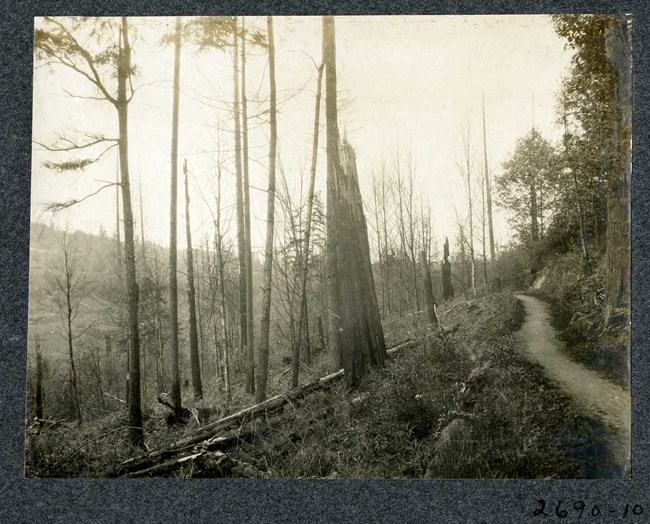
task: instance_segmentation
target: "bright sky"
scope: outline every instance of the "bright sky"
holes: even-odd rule
[[[392,163],[398,144],[402,152],[410,148],[415,161],[417,186],[431,202],[434,230],[439,240],[456,235],[454,201],[461,216],[466,213],[464,186],[456,163],[462,156],[462,136],[468,125],[477,181],[483,166],[482,146],[481,99],[485,95],[488,150],[493,176],[498,176],[518,137],[528,132],[533,124],[548,139],[559,140],[561,131],[555,124],[555,95],[572,56],[554,32],[549,16],[379,16],[371,17],[337,17],[337,70],[341,111],[339,122],[355,149],[364,197],[369,201],[371,175],[380,170],[382,162]],[[162,35],[173,31],[174,18],[140,19],[130,21],[139,36],[133,40],[133,60],[140,72],[133,85],[140,85],[130,106],[130,157],[136,222],[139,232],[138,187],[142,187],[146,239],[168,245],[173,47],[160,42]],[[204,235],[210,235],[215,191],[215,169],[219,137],[224,168],[224,214],[233,219],[234,190],[230,104],[232,97],[232,62],[230,50],[197,52],[197,48],[187,43],[182,49],[179,158],[187,158],[190,172],[193,238],[197,244]],[[294,196],[299,194],[301,174],[306,183],[309,166],[316,73],[311,58],[320,63],[322,23],[318,17],[275,17],[277,83],[280,103],[278,121],[280,161]],[[32,218],[59,226],[97,233],[102,225],[109,235],[115,230],[115,192],[111,188],[70,209],[54,214],[44,212],[44,203],[82,197],[96,190],[103,180],[116,179],[116,152],[110,152],[95,166],[76,174],[51,174],[41,164],[53,156],[35,144],[32,169]],[[116,112],[108,103],[70,98],[63,90],[88,96],[97,95],[87,82],[69,71],[41,67],[34,74],[34,141],[51,143],[57,134],[80,138],[83,130],[117,137]],[[250,50],[247,85],[250,116],[268,109],[268,67],[266,50]],[[250,121],[251,186],[267,188],[268,124],[258,117]],[[265,235],[266,192],[251,190],[253,217],[253,249],[261,252]],[[495,231],[498,242],[505,242],[509,236],[505,215],[496,208]],[[184,247],[182,175],[179,171],[179,247]],[[324,191],[325,137],[322,132],[317,188]],[[266,30],[266,18],[250,17],[246,25]]]

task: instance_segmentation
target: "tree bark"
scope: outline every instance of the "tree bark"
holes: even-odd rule
[[[311,163],[310,170],[310,180],[308,192],[306,224],[304,242],[301,265],[301,289],[297,335],[293,350],[292,373],[292,380],[291,384],[294,388],[298,386],[299,376],[300,349],[303,331],[303,319],[306,319],[307,285],[311,231],[317,162],[319,136],[320,108],[320,104],[322,93],[322,81],[324,66],[323,62],[318,68],[317,87],[315,105]]]
[[[346,381],[349,387],[357,387],[365,374],[369,365],[382,366],[387,355],[379,316],[370,260],[367,230],[359,189],[354,149],[347,141],[341,144],[338,131],[336,77],[336,51],[334,18],[325,16],[323,20],[324,61],[326,68],[327,165],[328,219],[328,245],[332,255],[334,283],[338,308],[334,314],[338,331],[332,342],[338,349],[346,374]]]
[[[276,162],[277,154],[277,119],[275,65],[275,54],[273,24],[273,17],[268,15],[267,21],[270,91],[270,134],[269,157],[269,173],[267,211],[267,225],[262,293],[262,314],[260,329],[259,363],[257,393],[256,398],[257,402],[265,401],[268,376],[270,321],[273,257],[275,209]]]
[[[237,227],[237,236],[239,271],[238,285],[239,289],[239,307],[240,347],[242,352],[247,354],[247,293],[246,288],[247,276],[246,233],[244,213],[243,179],[242,158],[240,110],[239,63],[239,29],[238,18],[234,16],[233,45],[234,52],[233,61],[234,105],[233,117],[234,115],[235,153],[236,197]]]
[[[465,155],[466,164],[467,190],[469,214],[469,241],[470,271],[470,285],[474,296],[476,296],[476,273],[475,262],[474,239],[474,233],[473,200],[471,180],[470,153],[469,130],[468,127],[467,136],[467,142]]]
[[[336,96],[336,71],[328,62],[333,62],[335,53],[334,18],[323,17],[323,59],[326,69],[326,120],[327,154],[326,202],[327,268],[328,321],[329,335],[329,346],[333,350],[336,368],[343,366],[341,338],[341,318],[339,313],[338,280],[339,280],[335,240],[336,236],[334,206],[337,172],[340,168],[339,163],[339,137]]]
[[[221,226],[221,153],[219,144],[218,149],[219,154],[217,171],[217,196],[215,225],[218,272],[221,313],[221,327],[224,344],[223,348],[224,352],[223,359],[223,373],[226,396],[226,400],[231,401],[230,360],[230,340],[227,323],[227,313],[225,283],[225,264],[223,254],[223,238]]]
[[[144,441],[142,423],[140,380],[140,345],[138,311],[139,294],[136,273],[134,231],[130,178],[128,160],[128,105],[129,101],[126,96],[126,87],[131,69],[131,50],[128,37],[128,23],[126,17],[121,17],[121,23],[122,43],[119,55],[117,108],[119,124],[119,151],[122,195],[123,200],[124,238],[126,274],[126,280],[128,295],[128,323],[130,343],[129,400],[129,436],[131,444],[136,447],[144,447]]]
[[[628,327],[629,323],[630,288],[630,195],[632,110],[632,56],[630,23],[627,15],[617,15],[612,21],[608,30],[607,41],[608,57],[617,76],[616,109],[616,118],[614,130],[614,150],[608,175],[607,219],[607,240],[606,273],[607,307],[606,326],[616,325]]]
[[[174,63],[172,122],[171,155],[171,180],[170,203],[170,243],[169,256],[170,304],[170,318],[171,382],[170,400],[176,410],[180,410],[182,405],[181,396],[179,358],[178,309],[177,258],[177,211],[178,163],[179,99],[180,69],[181,39],[181,18],[176,16],[176,23],[174,41],[175,56]]]
[[[246,88],[246,34],[245,17],[242,17],[242,32],[241,36],[242,48],[242,77],[241,92],[242,112],[243,162],[244,215],[246,247],[245,251],[246,261],[246,301],[247,355],[246,390],[250,394],[255,394],[255,368],[253,298],[252,258],[251,223],[249,169],[248,134],[248,122]]]
[[[184,166],[185,204],[185,212],[187,252],[186,251],[187,265],[187,282],[188,288],[189,322],[190,362],[194,400],[199,400],[203,398],[203,392],[201,376],[201,371],[198,340],[196,305],[195,280],[194,271],[194,261],[191,232],[190,205],[187,163],[185,159]]]
[[[488,226],[489,234],[490,255],[490,259],[493,263],[495,259],[495,247],[493,226],[492,203],[491,181],[490,178],[487,149],[486,128],[485,105],[485,98],[483,94],[482,114],[483,112],[483,129],[484,163],[485,190],[487,209]]]
[[[427,310],[427,318],[432,325],[437,326],[438,324],[438,320],[436,312],[436,306],[433,292],[433,288],[431,274],[425,250],[421,251],[421,252],[421,257],[422,273],[424,293]]]

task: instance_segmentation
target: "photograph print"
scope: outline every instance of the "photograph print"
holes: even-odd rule
[[[26,412],[25,476],[41,478],[538,479],[631,478],[630,315],[630,219],[632,86],[631,17],[623,15],[369,16],[39,17],[34,20],[33,115]]]

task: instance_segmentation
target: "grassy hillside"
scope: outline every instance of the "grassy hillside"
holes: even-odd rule
[[[343,383],[313,394],[300,403],[286,407],[282,414],[252,424],[252,434],[245,426],[236,431],[247,435],[230,455],[276,477],[405,478],[559,478],[589,477],[602,473],[608,459],[594,451],[602,448],[596,440],[607,436],[590,421],[580,416],[571,402],[542,376],[539,369],[520,358],[513,333],[522,322],[523,308],[510,294],[501,293],[466,302],[456,302],[442,317],[445,326],[456,329],[442,339],[412,317],[386,325],[387,337],[395,342],[411,336],[419,343],[391,362],[386,368],[372,371],[359,391],[345,391]],[[85,425],[82,431],[63,425],[39,434],[31,432],[27,464],[28,475],[101,476],[114,471],[119,462],[131,455],[118,428],[127,424],[125,410]],[[160,415],[148,411],[144,434],[151,449],[161,448],[197,428],[195,421],[188,427],[169,430]],[[328,356],[323,354],[314,367],[317,375],[319,366],[326,368]],[[237,398],[227,412],[247,403],[247,397]],[[218,398],[208,398],[206,402],[218,408]],[[196,473],[189,469],[176,474],[189,477]],[[280,371],[276,367],[271,382],[275,382]],[[65,461],[56,460],[71,454]]]

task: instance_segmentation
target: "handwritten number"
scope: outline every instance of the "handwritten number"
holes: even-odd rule
[[[578,501],[574,503],[573,508],[577,511],[579,511],[579,517],[580,519],[585,509],[585,505],[584,501]]]
[[[551,516],[545,511],[546,505],[546,499],[537,499],[538,507],[534,511],[532,515],[546,517]],[[560,519],[567,518],[569,513],[567,509],[561,509],[563,500],[558,500],[555,510],[555,515]],[[579,500],[573,503],[573,509],[578,512],[578,518],[581,518],[586,508],[585,501]],[[643,514],[644,508],[639,504],[637,504],[632,507],[631,512],[633,516],[639,516]],[[591,517],[597,517],[601,515],[601,509],[596,504],[591,509]],[[627,518],[630,513],[630,504],[626,504],[622,516],[623,518]]]
[[[559,500],[555,510],[556,515],[561,519],[566,518],[568,515],[568,511],[564,509],[560,511],[560,507],[562,502],[563,501]]]
[[[545,504],[545,500],[543,499],[539,499],[538,501],[539,507],[533,512],[533,516],[537,516],[542,515],[545,517],[549,515],[548,514],[544,512]]]

